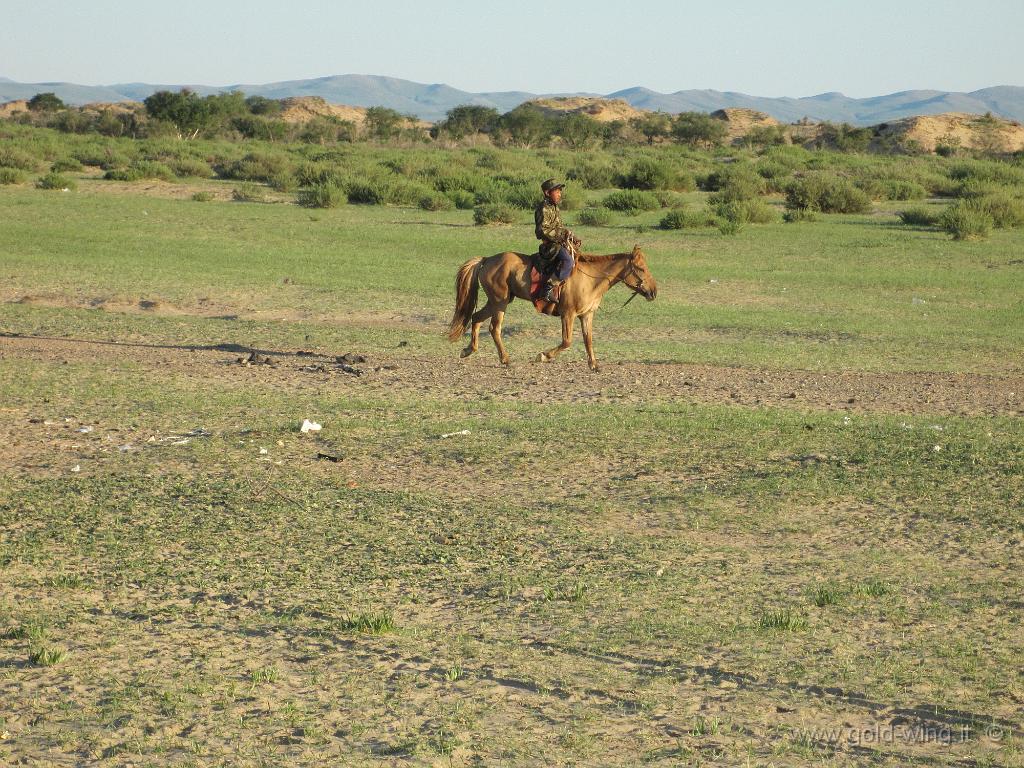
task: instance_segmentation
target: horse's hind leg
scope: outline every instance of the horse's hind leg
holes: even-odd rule
[[[492,315],[490,327],[490,332],[496,346],[501,364],[506,366],[510,364],[510,359],[507,353],[502,340],[502,325],[507,303],[499,303],[495,305]]]
[[[465,358],[475,353],[478,349],[480,328],[484,320],[493,314],[492,303],[488,300],[484,307],[474,313],[471,318],[471,333],[470,344],[461,351],[460,357]]]

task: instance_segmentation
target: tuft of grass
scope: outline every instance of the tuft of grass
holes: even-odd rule
[[[78,588],[84,585],[84,580],[80,575],[76,574],[63,573],[55,576],[51,577],[46,580],[47,585],[56,588],[73,589]]]
[[[46,667],[55,665],[64,661],[68,658],[69,654],[65,649],[53,646],[37,646],[30,651],[29,656],[29,661],[36,666]]]
[[[50,172],[37,181],[36,186],[41,189],[50,190],[73,190],[78,187],[75,181],[56,172]]]
[[[250,671],[249,676],[250,682],[253,687],[263,684],[273,684],[280,678],[280,670],[275,666],[270,666],[258,668]]]
[[[931,211],[923,206],[916,206],[901,211],[897,214],[902,224],[910,226],[923,226],[928,227],[935,226],[939,221],[940,215]]]
[[[201,191],[194,193],[191,197],[192,200],[198,202],[208,202],[214,200],[214,196],[211,192],[205,191]]]
[[[444,674],[445,679],[450,682],[454,682],[464,677],[465,671],[461,665],[455,664],[447,669]]]
[[[876,578],[872,578],[859,585],[857,589],[857,593],[867,597],[877,598],[889,594],[892,590],[891,586],[885,582]]]
[[[343,630],[360,632],[379,635],[394,632],[397,627],[390,611],[381,612],[367,612],[346,616],[339,622],[339,627]]]
[[[959,241],[984,239],[988,237],[994,222],[992,216],[985,210],[973,204],[973,201],[961,201],[946,210],[940,219],[939,224],[953,239]]]
[[[807,628],[807,618],[787,608],[781,610],[767,611],[760,616],[758,620],[758,627],[766,630],[799,631]]]
[[[831,605],[837,605],[842,601],[843,595],[843,591],[836,585],[829,583],[825,583],[817,585],[811,589],[810,594],[812,600],[817,607],[825,607]]]
[[[239,202],[265,202],[266,197],[264,190],[256,184],[247,182],[239,185],[232,190],[232,200]]]

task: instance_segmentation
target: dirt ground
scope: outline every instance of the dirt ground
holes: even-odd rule
[[[600,372],[592,373],[574,349],[548,365],[520,360],[507,369],[499,366],[488,348],[466,360],[460,360],[456,344],[449,358],[439,359],[403,349],[375,353],[345,370],[335,358],[350,351],[338,350],[336,354],[301,350],[254,349],[232,344],[205,346],[145,344],[9,335],[0,336],[0,357],[97,363],[127,361],[144,369],[165,371],[180,376],[245,384],[254,381],[297,389],[320,389],[325,385],[370,393],[412,391],[437,399],[473,400],[514,398],[522,402],[553,403],[586,402],[673,402],[879,413],[988,416],[1024,414],[1024,376],[930,373],[824,372],[660,363],[605,362]],[[254,365],[243,362],[254,351],[262,361]]]

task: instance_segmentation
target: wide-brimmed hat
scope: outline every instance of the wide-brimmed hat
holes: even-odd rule
[[[561,189],[565,186],[563,183],[557,182],[554,178],[550,178],[542,182],[541,187],[542,191],[546,194],[556,189]]]

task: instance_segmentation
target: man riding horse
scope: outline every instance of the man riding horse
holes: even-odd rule
[[[564,184],[559,183],[554,179],[547,179],[540,185],[545,197],[535,208],[535,235],[541,242],[539,249],[539,268],[547,277],[546,300],[557,303],[555,291],[571,274],[575,263],[571,250],[577,250],[582,243],[563,224],[558,206],[561,200]]]

